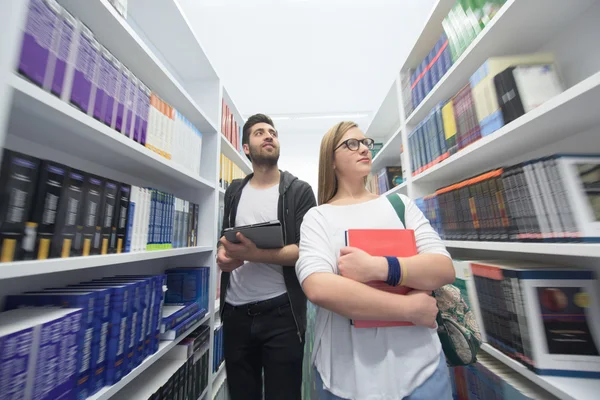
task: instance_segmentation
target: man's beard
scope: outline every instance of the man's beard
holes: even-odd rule
[[[259,166],[265,166],[269,167],[277,165],[280,153],[279,148],[274,148],[274,151],[270,153],[266,152],[261,146],[256,148],[250,147],[250,156],[253,163]]]

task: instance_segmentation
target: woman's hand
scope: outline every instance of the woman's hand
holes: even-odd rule
[[[375,257],[370,255],[361,249],[350,247],[343,247],[340,251],[340,256],[338,260],[338,268],[342,276],[359,282],[380,281],[386,281],[388,274],[388,267],[387,260],[383,257]]]
[[[438,311],[437,303],[434,297],[431,296],[431,291],[412,290],[405,295],[407,300],[409,300],[409,321],[418,326],[422,326],[434,329],[437,327],[436,322]]]

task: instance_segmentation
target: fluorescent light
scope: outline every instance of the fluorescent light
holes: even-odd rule
[[[274,115],[270,118],[275,121],[290,120],[300,120],[323,119],[338,119],[342,120],[349,119],[357,119],[366,118],[370,115],[366,113],[350,113],[346,114],[341,114],[321,115],[317,114],[311,115]]]

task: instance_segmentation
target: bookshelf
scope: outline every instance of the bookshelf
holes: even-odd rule
[[[507,0],[496,14],[436,81],[423,96],[420,103],[408,110],[410,92],[405,89],[408,71],[417,68],[435,46],[443,32],[442,22],[454,5],[455,0],[438,0],[424,23],[423,28],[371,121],[364,131],[366,135],[385,144],[373,160],[374,171],[387,166],[401,166],[406,182],[385,194],[398,191],[416,199],[432,194],[437,190],[498,167],[509,166],[548,155],[565,153],[586,154],[600,154],[600,143],[597,132],[600,120],[596,107],[600,94],[600,59],[586,48],[593,46],[600,30],[593,21],[600,16],[600,3],[590,0],[572,2]],[[489,57],[531,53],[551,51],[563,91],[491,133],[485,135],[441,161],[413,175],[418,155],[412,154],[408,137],[438,103],[448,101],[469,83],[469,79]],[[462,259],[510,259],[549,262],[592,268],[599,274],[600,245],[596,243],[517,242],[445,240],[445,245],[454,257]],[[541,376],[535,374],[486,344],[481,349],[532,382],[562,399],[577,400],[596,398],[600,387],[600,380]]]
[[[128,0],[127,18],[120,15],[107,0],[60,0],[56,1],[93,31],[94,37],[147,86],[191,122],[202,133],[202,147],[199,172],[195,172],[150,150],[31,82],[16,72],[29,2],[21,0],[2,1],[0,8],[4,23],[4,33],[0,39],[0,147],[57,162],[127,184],[158,189],[199,205],[198,246],[79,257],[0,263],[0,307],[4,305],[5,296],[53,286],[61,286],[118,274],[158,274],[171,267],[210,266],[211,274],[208,312],[204,318],[173,341],[162,341],[157,352],[151,355],[114,385],[105,387],[89,398],[96,400],[113,398],[119,393],[141,398],[150,389],[143,384],[149,373],[158,381],[166,379],[173,370],[176,364],[163,357],[198,326],[210,325],[209,357],[212,361],[217,267],[215,257],[220,202],[225,191],[219,188],[219,153],[226,153],[246,174],[252,170],[250,164],[224,137],[220,130],[221,100],[224,96],[241,122],[242,116],[208,57],[177,0]],[[216,374],[209,368],[208,387],[200,398],[212,398],[212,389]],[[219,375],[224,380],[225,371]]]

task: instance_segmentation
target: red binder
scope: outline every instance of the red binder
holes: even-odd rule
[[[351,229],[346,232],[346,242],[347,246],[358,248],[373,256],[383,256],[410,257],[417,254],[416,242],[414,234],[414,230],[402,229]],[[387,327],[402,326],[410,326],[415,324],[410,322],[396,321],[354,320],[352,322],[354,327],[359,328]],[[367,283],[369,286],[392,293],[404,295],[412,289],[402,286],[391,287],[382,281],[372,281]]]

